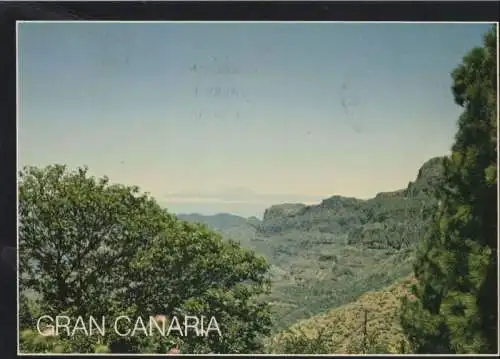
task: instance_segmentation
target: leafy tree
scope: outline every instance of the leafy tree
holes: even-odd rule
[[[497,325],[498,321],[497,302],[497,159],[497,62],[496,28],[494,27],[484,35],[484,46],[473,49],[463,58],[463,62],[452,72],[454,101],[464,109],[458,121],[458,129],[452,149],[452,154],[445,162],[445,179],[439,194],[442,203],[436,213],[434,225],[420,248],[415,266],[415,273],[419,283],[415,288],[416,300],[404,300],[403,307],[402,324],[413,345],[413,350],[418,353],[494,353],[497,349]]]
[[[24,348],[49,351],[51,343],[56,343],[63,352],[167,352],[173,344],[179,344],[181,352],[194,353],[247,353],[260,351],[260,337],[267,334],[271,323],[268,307],[257,300],[260,294],[268,292],[267,265],[264,259],[232,242],[227,242],[204,226],[191,224],[178,220],[163,209],[147,194],[140,193],[139,188],[110,183],[107,177],[98,179],[88,175],[87,167],[69,171],[65,166],[56,165],[43,168],[29,167],[20,172],[19,195],[20,290],[33,290],[40,296],[38,312],[53,316],[65,314],[72,318],[94,316],[114,319],[121,315],[145,318],[159,314],[168,317],[190,315],[207,318],[203,329],[207,329],[209,318],[215,316],[223,338],[211,332],[207,337],[192,335],[177,338],[154,336],[120,337],[108,330],[105,338],[77,336],[69,338],[62,335],[54,341],[34,337],[32,332],[25,332]],[[27,305],[23,305],[23,324],[32,322]],[[36,329],[30,326],[21,329]]]

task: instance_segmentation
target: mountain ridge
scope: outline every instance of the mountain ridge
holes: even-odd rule
[[[277,331],[298,321],[348,303],[368,291],[379,290],[391,284],[398,278],[411,274],[414,249],[428,228],[431,213],[437,204],[433,190],[443,176],[442,157],[434,157],[425,162],[418,170],[414,179],[405,188],[389,192],[380,192],[370,199],[360,199],[335,195],[326,198],[318,204],[282,203],[267,207],[262,220],[249,220],[236,215],[191,217],[179,215],[181,219],[201,222],[216,230],[224,238],[238,240],[242,247],[248,248],[265,257],[271,267],[272,293],[265,299],[272,303]],[[220,218],[231,219],[221,223]]]
[[[302,203],[291,203],[286,202],[282,203],[274,204],[264,209],[264,214],[262,220],[254,216],[246,217],[227,212],[221,212],[209,215],[205,215],[197,212],[183,213],[175,214],[180,219],[190,221],[198,221],[209,224],[220,223],[222,219],[227,220],[231,226],[235,225],[244,221],[252,220],[252,222],[263,222],[281,216],[294,216],[315,208],[336,209],[346,206],[361,204],[378,199],[386,199],[406,197],[408,198],[418,196],[424,193],[428,193],[437,183],[437,181],[442,175],[441,171],[436,171],[436,167],[440,167],[445,156],[437,156],[425,161],[418,170],[415,180],[409,182],[405,188],[398,189],[391,191],[384,191],[376,193],[373,197],[367,199],[363,199],[351,196],[344,196],[336,194],[326,197],[318,204],[309,205]]]

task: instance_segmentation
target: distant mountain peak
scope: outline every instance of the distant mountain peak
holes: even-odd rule
[[[277,217],[284,216],[292,216],[298,213],[307,206],[301,203],[285,203],[273,205],[265,210],[263,217],[264,221]]]
[[[212,215],[204,215],[197,213],[192,213],[188,214],[176,214],[177,218],[188,222],[201,223],[205,224],[214,229],[227,229],[245,224],[247,223],[247,219],[243,217],[236,215],[228,213],[219,213]]]

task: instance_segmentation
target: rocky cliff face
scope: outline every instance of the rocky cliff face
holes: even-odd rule
[[[435,157],[424,163],[419,170],[415,180],[409,183],[407,188],[390,192],[383,192],[368,200],[364,200],[336,195],[323,200],[319,205],[289,204],[274,205],[266,210],[261,224],[258,229],[259,234],[263,236],[271,236],[292,231],[331,233],[332,234],[348,233],[349,243],[366,245],[373,248],[383,248],[387,247],[399,249],[411,246],[425,232],[428,215],[436,202],[433,191],[437,184],[443,176],[443,157]]]
[[[241,224],[219,232],[225,237],[239,240],[242,246],[250,248],[264,256],[271,265],[273,290],[268,299],[273,305],[276,327],[284,327],[298,320],[351,301],[367,291],[377,290],[410,273],[412,269],[412,255],[414,246],[425,235],[432,211],[437,202],[433,195],[432,187],[442,178],[442,159],[436,158],[428,161],[421,166],[415,179],[401,190],[379,193],[374,198],[366,200],[339,196],[331,196],[315,206],[297,203],[281,204],[270,207],[265,211],[262,222],[255,218],[234,221]]]

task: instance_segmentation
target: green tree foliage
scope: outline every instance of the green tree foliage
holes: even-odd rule
[[[376,331],[368,329],[367,320],[368,312],[365,311],[365,320],[357,329],[349,333],[347,337],[340,334],[336,327],[339,323],[332,322],[325,326],[312,331],[308,331],[300,327],[292,328],[285,330],[268,342],[267,349],[268,352],[274,354],[330,354],[334,353],[338,354],[339,347],[345,346],[344,352],[348,354],[386,354],[391,352],[389,343]],[[401,353],[406,353],[402,350]]]
[[[314,335],[310,335],[300,328],[293,330],[289,329],[283,333],[279,340],[274,340],[269,346],[268,351],[272,354],[327,354],[331,352],[334,341],[334,336],[330,328],[321,328]]]
[[[245,353],[260,352],[261,338],[269,332],[270,316],[268,307],[256,299],[268,291],[268,265],[264,259],[230,241],[226,241],[205,226],[180,221],[160,207],[149,195],[140,193],[139,188],[109,183],[108,179],[89,176],[86,168],[69,171],[65,166],[55,165],[41,169],[32,167],[26,168],[20,173],[19,198],[20,289],[24,294],[28,290],[36,292],[39,298],[36,309],[23,294],[21,304],[22,348],[29,351],[54,351],[71,352],[147,352],[166,353],[175,341],[184,353]],[[32,318],[41,313],[53,316],[57,315],[116,318],[121,315],[145,318],[159,314],[169,317],[189,315],[206,318],[205,329],[211,316],[215,316],[223,337],[211,331],[208,337],[192,335],[175,338],[167,338],[140,336],[119,338],[112,330],[105,337],[61,336],[55,339],[39,338]]]
[[[496,27],[484,35],[484,47],[474,48],[463,58],[463,62],[452,72],[454,101],[464,109],[458,121],[458,129],[452,149],[452,153],[445,163],[445,179],[439,194],[441,204],[436,214],[434,224],[419,250],[414,271],[419,282],[414,291],[417,299],[403,302],[402,323],[415,351],[419,353],[495,353],[497,349],[497,194],[497,58]]]

